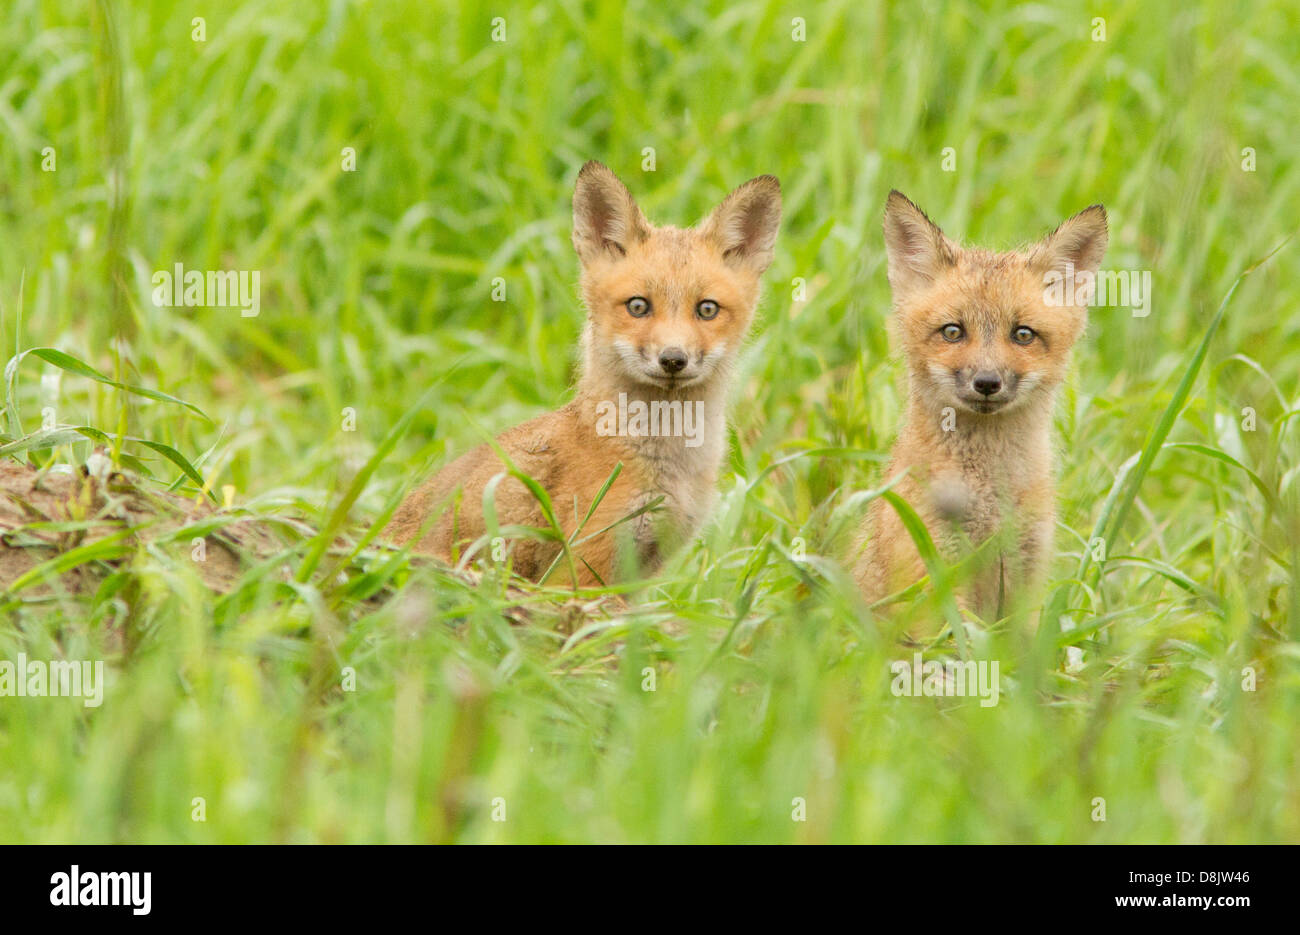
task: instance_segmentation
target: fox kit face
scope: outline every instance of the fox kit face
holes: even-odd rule
[[[983,417],[1011,412],[1051,392],[1064,378],[1070,350],[1086,325],[1086,305],[1107,241],[1106,213],[1098,204],[1074,216],[1030,250],[998,253],[962,248],[951,241],[907,198],[894,190],[886,202],[885,235],[898,334],[908,364],[914,392],[932,404]],[[1053,304],[1053,296],[1070,295],[1076,304]],[[1069,292],[1059,284],[1072,280]]]
[[[618,385],[630,383],[667,391],[706,384],[729,367],[752,320],[759,291],[759,278],[771,261],[781,210],[779,183],[772,175],[756,178],[736,189],[711,215],[694,228],[655,227],[648,222],[624,185],[603,165],[589,161],[579,174],[575,193],[573,241],[582,264],[581,289],[589,315],[584,338],[587,376]]]

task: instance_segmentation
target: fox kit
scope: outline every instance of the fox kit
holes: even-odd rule
[[[772,259],[781,210],[780,186],[773,176],[758,177],[737,188],[702,223],[691,229],[650,225],[623,183],[605,165],[592,161],[579,172],[573,202],[573,242],[581,264],[580,288],[587,312],[576,398],[565,407],[504,432],[496,441],[515,467],[545,488],[565,538],[573,543],[574,564],[561,560],[558,541],[516,538],[511,559],[514,572],[537,581],[555,564],[555,578],[587,586],[654,569],[668,549],[692,535],[712,505],[726,441],[726,401],[734,365],[756,310],[761,276]],[[485,444],[448,465],[405,499],[386,531],[398,545],[417,539],[416,550],[451,560],[486,534],[483,506],[485,486],[506,468],[492,447]],[[495,509],[500,526],[549,527],[537,498],[512,474],[495,486]],[[623,468],[602,499],[599,493],[620,463]]]
[[[886,204],[884,227],[896,342],[905,360],[910,389],[904,423],[885,476],[906,475],[895,489],[917,512],[944,557],[954,561],[973,546],[985,545],[966,587],[957,591],[958,604],[993,619],[1034,591],[1049,561],[1055,519],[1052,442],[1051,436],[1055,390],[1066,374],[1071,348],[1085,328],[1087,303],[1108,238],[1106,212],[1097,204],[1072,217],[1042,241],[1025,250],[999,253],[957,246],[908,198],[893,190]],[[874,500],[863,528],[868,541],[856,575],[867,599],[874,602],[919,580],[926,572],[912,538],[885,499]]]

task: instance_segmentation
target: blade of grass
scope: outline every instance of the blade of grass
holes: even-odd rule
[[[8,415],[11,435],[21,435],[21,430],[17,421],[17,412],[14,400],[14,392],[17,368],[26,357],[34,356],[63,370],[118,389],[131,394],[184,407],[207,421],[212,422],[211,418],[197,406],[173,396],[152,389],[113,380],[74,356],[50,347],[37,347],[18,353],[7,362],[5,369],[6,391],[6,411]]]
[[[1090,542],[1099,538],[1106,543],[1113,543],[1122,529],[1144,479],[1184,406],[1207,355],[1211,343],[1223,320],[1228,304],[1243,280],[1278,252],[1290,241],[1289,237],[1238,275],[1220,303],[1201,340],[1185,366],[1180,380],[1171,399],[1149,434],[1141,450],[1121,468],[1096,524]],[[1069,599],[1070,585],[1063,585],[1054,592],[1045,609],[1041,631],[1054,631],[1059,627],[1059,618]],[[1095,568],[1092,562],[1092,550],[1084,548],[1075,578],[1083,582]]]

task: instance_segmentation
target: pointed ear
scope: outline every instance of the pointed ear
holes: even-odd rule
[[[727,262],[747,267],[759,275],[766,270],[773,258],[775,242],[781,218],[782,205],[779,181],[773,175],[765,175],[750,180],[737,188],[700,224],[699,229],[717,245]]]
[[[1106,210],[1100,205],[1093,205],[1067,220],[1030,251],[1030,264],[1043,273],[1056,272],[1066,277],[1070,270],[1078,271],[1087,270],[1095,276],[1108,243],[1108,228]]]
[[[887,199],[884,220],[884,236],[886,245],[889,283],[896,297],[915,291],[930,284],[945,270],[955,265],[960,250],[914,203],[897,190],[892,190]]]
[[[649,233],[649,224],[626,187],[610,169],[596,161],[589,161],[583,166],[577,178],[573,202],[573,243],[581,261],[585,264],[602,256],[614,258],[625,256],[630,246],[645,239]]]

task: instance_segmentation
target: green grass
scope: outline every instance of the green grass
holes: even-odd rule
[[[113,381],[184,399],[210,417],[26,357],[9,386],[1,445],[37,432],[49,407],[58,425],[97,429],[125,462],[192,496],[186,464],[253,516],[300,515],[355,539],[414,481],[470,444],[567,399],[581,319],[569,233],[571,184],[581,162],[597,157],[623,176],[653,220],[692,223],[740,181],[769,171],[782,179],[786,213],[762,311],[735,396],[733,444],[715,520],[621,611],[557,589],[517,592],[492,570],[479,586],[366,549],[352,562],[307,538],[272,562],[288,582],[255,568],[224,597],[199,585],[186,539],[128,555],[94,596],[9,594],[0,613],[0,657],[106,659],[109,685],[99,709],[64,699],[0,699],[0,840],[25,842],[512,841],[1294,842],[1300,839],[1300,457],[1300,244],[1291,241],[1239,284],[1199,359],[1198,347],[1235,280],[1300,228],[1300,8],[1286,0],[1193,8],[1173,2],[1105,4],[1106,41],[1076,4],[727,3],[667,12],[661,4],[388,2],[175,4],[11,0],[0,27],[0,347],[60,349]],[[1059,409],[1061,504],[1052,587],[1070,629],[1031,644],[1010,627],[975,627],[971,652],[1003,663],[1000,704],[891,696],[888,662],[906,655],[865,611],[837,564],[899,423],[902,371],[889,350],[881,210],[890,187],[903,189],[952,235],[995,248],[1030,240],[1094,201],[1111,214],[1107,268],[1153,271],[1152,314],[1096,307]],[[154,307],[149,276],[180,262],[187,268],[261,270],[262,310]],[[39,464],[81,464],[93,445],[67,434],[16,454]],[[1084,555],[1095,528],[1107,537],[1105,562]],[[1065,643],[1082,650],[1083,668],[1066,670]],[[205,43],[191,40],[193,16],[207,15]],[[807,41],[791,41],[793,16],[806,16]],[[507,42],[489,41],[495,15],[505,17]]]

